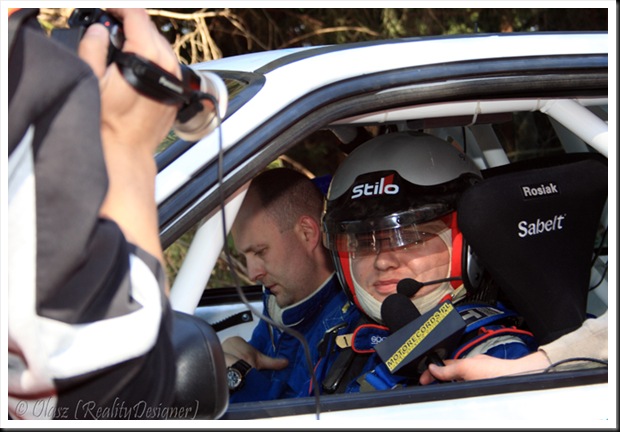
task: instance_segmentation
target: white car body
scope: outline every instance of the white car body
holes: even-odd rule
[[[155,188],[160,211],[162,243],[167,247],[189,227],[201,223],[171,290],[171,302],[174,309],[199,316],[213,323],[246,308],[241,302],[209,306],[199,305],[212,272],[224,245],[217,164],[221,144],[224,152],[239,149],[237,154],[228,153],[222,179],[226,192],[226,229],[230,228],[250,179],[271,160],[317,129],[366,124],[397,123],[468,117],[471,121],[454,126],[468,128],[479,147],[471,154],[482,168],[506,164],[510,158],[497,140],[488,138],[488,129],[474,124],[479,117],[510,112],[542,112],[564,127],[571,138],[567,145],[582,149],[589,148],[608,157],[613,162],[615,154],[615,130],[610,130],[607,121],[586,108],[604,106],[615,119],[613,92],[603,96],[600,90],[570,92],[566,83],[554,97],[535,83],[543,78],[533,71],[531,84],[527,79],[527,67],[563,75],[563,59],[588,59],[589,67],[607,69],[607,54],[616,47],[606,32],[582,33],[475,35],[460,37],[435,37],[331,47],[311,47],[245,55],[194,65],[195,69],[217,72],[227,79],[241,72],[260,80],[253,92],[251,83],[238,94],[251,93],[241,104],[233,98],[220,128],[162,163]],[[316,410],[313,398],[231,405],[223,418],[271,421],[279,425],[316,427],[320,424],[306,422],[318,418],[343,427],[390,427],[393,421],[405,427],[614,427],[616,422],[615,359],[612,355],[607,381],[595,374],[580,379],[560,379],[552,374],[534,379],[531,385],[521,381],[512,389],[504,389],[505,382],[494,381],[442,384],[447,389],[442,396],[427,388],[419,388],[419,399],[409,389],[380,392],[370,404],[367,395],[327,395],[325,401],[341,400]],[[607,256],[603,256],[593,269],[591,280],[604,276],[604,282],[590,292],[588,311],[599,316],[610,304],[610,343],[615,337],[615,289],[608,293],[608,285],[616,286],[613,267],[605,274]],[[221,331],[218,335],[222,340],[235,333],[248,339],[255,321]],[[610,217],[611,239],[615,238],[615,220]],[[615,170],[609,169],[609,184],[615,184]],[[504,80],[512,90],[498,94]],[[487,93],[485,88],[495,85],[498,96]],[[396,404],[392,395],[402,392],[402,399]],[[260,311],[261,303],[255,298],[251,304]],[[364,102],[346,104],[346,97]],[[446,123],[437,129],[438,133],[451,127]],[[504,68],[521,69],[510,75]],[[371,109],[369,101],[377,101],[377,109]],[[615,254],[613,239],[608,254]],[[614,197],[607,208],[615,208]],[[370,78],[377,77],[376,88]]]

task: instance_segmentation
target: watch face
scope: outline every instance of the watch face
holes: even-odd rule
[[[232,368],[228,368],[227,374],[228,386],[230,390],[234,390],[238,388],[242,382],[242,378],[243,378],[241,374],[238,370]]]

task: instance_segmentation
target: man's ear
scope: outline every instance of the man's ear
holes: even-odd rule
[[[317,247],[317,244],[321,244],[321,234],[320,227],[317,221],[313,218],[306,215],[304,215],[299,218],[296,226],[297,232],[301,239],[307,246],[309,251]]]

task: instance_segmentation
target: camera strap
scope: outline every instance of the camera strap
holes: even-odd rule
[[[117,64],[121,72],[127,81],[139,92],[147,96],[166,104],[186,104],[190,102],[191,98],[191,92],[187,92],[184,87],[182,82],[177,78],[152,62],[134,53],[116,51],[113,57],[113,61]]]

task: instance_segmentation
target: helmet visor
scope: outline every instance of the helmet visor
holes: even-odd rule
[[[425,243],[438,236],[447,227],[442,221],[433,221],[425,223],[410,225],[364,232],[344,232],[334,235],[324,235],[324,243],[326,247],[333,250],[350,253],[352,258],[361,257],[368,255],[375,255],[382,251],[404,249],[418,248],[423,247]]]

